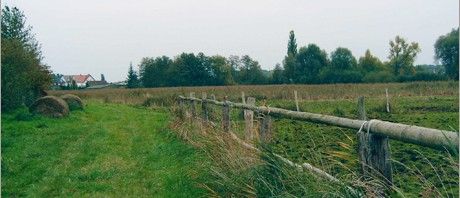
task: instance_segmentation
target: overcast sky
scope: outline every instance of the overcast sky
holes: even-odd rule
[[[448,32],[459,24],[459,0],[360,0],[354,1],[332,0],[317,1],[309,0],[165,0],[158,1],[148,0],[126,1],[112,0],[4,0],[3,5],[15,6],[24,11],[37,38],[41,42],[45,60],[54,72],[65,74],[90,74],[98,80],[102,72],[109,81],[125,80],[130,61],[136,66],[143,57],[154,57],[164,55],[172,57],[182,52],[203,52],[207,55],[249,55],[259,61],[263,69],[272,69],[276,63],[280,63],[285,55],[289,31],[294,29],[299,47],[315,42],[329,53],[339,46],[349,48],[358,59],[368,49],[382,60],[386,60],[388,55],[388,41],[398,35],[420,44],[422,51],[417,59],[416,64],[432,64],[434,53],[433,44],[439,36]]]

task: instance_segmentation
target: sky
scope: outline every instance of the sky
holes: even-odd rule
[[[276,63],[281,63],[286,53],[289,31],[294,29],[299,47],[314,43],[318,45],[329,54],[338,47],[348,47],[358,59],[367,49],[382,60],[386,60],[389,53],[389,41],[399,35],[410,41],[418,42],[422,51],[417,57],[416,64],[435,64],[433,45],[438,37],[449,32],[459,24],[459,0],[354,0],[350,1],[336,0],[315,1],[311,0],[142,0],[131,1],[121,0],[2,0],[2,6],[15,6],[24,11],[29,25],[31,25],[38,41],[42,44],[42,51],[45,57],[44,62],[51,67],[52,72],[63,74],[90,74],[98,80],[103,73],[107,80],[112,82],[125,80],[130,63],[137,66],[143,57],[155,57],[164,55],[173,57],[183,52],[204,53],[208,55],[249,55],[260,63],[263,69],[273,69]]]

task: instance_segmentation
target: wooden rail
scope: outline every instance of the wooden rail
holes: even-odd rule
[[[274,115],[278,115],[297,120],[303,120],[311,122],[319,123],[357,130],[361,129],[367,132],[382,135],[396,140],[442,150],[458,150],[459,144],[459,136],[457,132],[447,131],[411,125],[396,123],[374,119],[369,121],[352,119],[306,112],[300,112],[271,107],[261,107],[240,103],[234,103],[229,101],[221,102],[214,100],[204,99],[205,102],[220,106],[229,106],[234,108],[238,108],[255,111],[260,113]],[[202,99],[179,96],[180,99],[185,100],[201,102],[204,100]]]
[[[368,178],[377,177],[385,183],[390,186],[392,185],[392,168],[390,158],[389,138],[405,142],[441,150],[447,150],[458,152],[459,142],[459,133],[455,132],[390,122],[375,119],[367,120],[363,96],[358,99],[358,106],[359,120],[320,114],[306,112],[294,111],[278,108],[263,106],[255,106],[255,99],[250,97],[247,100],[243,99],[243,102],[248,101],[248,103],[236,103],[228,101],[227,98],[222,102],[215,100],[215,96],[208,100],[205,93],[202,99],[196,98],[193,92],[189,97],[180,96],[178,101],[182,112],[184,109],[184,102],[188,101],[191,106],[189,115],[196,118],[196,103],[201,101],[204,125],[208,122],[209,113],[206,104],[213,104],[222,107],[222,127],[224,132],[230,132],[230,107],[244,110],[246,139],[252,141],[255,137],[253,126],[253,116],[255,111],[259,116],[259,134],[258,139],[263,143],[271,139],[271,116],[274,115],[293,119],[319,123],[357,130],[358,148],[358,152],[364,179]],[[326,178],[333,177],[323,171],[318,171],[317,168],[310,168],[295,164],[287,159],[275,154],[277,156],[281,157],[283,161],[296,167],[302,167],[314,173]],[[376,187],[374,194],[384,195],[384,189],[380,187]]]

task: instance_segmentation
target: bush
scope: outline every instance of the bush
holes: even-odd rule
[[[30,106],[29,111],[34,114],[37,114],[49,117],[58,118],[64,117],[68,115],[69,113],[69,108],[67,104],[63,99],[53,96],[46,96],[38,99]]]
[[[372,72],[365,75],[363,79],[364,82],[374,83],[381,82],[392,82],[396,81],[396,80],[395,76],[391,73],[387,71],[380,71],[378,72]]]
[[[319,77],[321,83],[358,83],[362,81],[362,75],[359,71],[351,70],[336,70],[329,68],[320,72]]]
[[[407,75],[399,76],[398,78],[398,82],[402,82],[417,81],[434,81],[447,80],[447,77],[444,75],[435,73],[425,72],[418,72],[414,75]]]
[[[84,106],[83,102],[82,101],[78,96],[71,94],[66,94],[60,97],[66,102],[68,106],[71,111],[76,110],[83,110]]]

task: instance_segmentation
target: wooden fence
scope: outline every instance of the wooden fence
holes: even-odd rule
[[[361,163],[361,167],[365,176],[377,175],[381,177],[383,181],[392,184],[392,169],[390,160],[389,138],[396,140],[441,150],[448,150],[458,152],[459,142],[459,136],[457,132],[447,131],[384,121],[375,119],[367,120],[364,103],[364,97],[358,97],[358,106],[359,120],[306,112],[294,111],[278,108],[263,106],[255,106],[255,99],[249,96],[246,101],[243,95],[243,103],[236,103],[228,101],[226,97],[223,102],[215,100],[215,96],[212,95],[212,99],[208,99],[205,93],[201,99],[195,97],[194,93],[190,93],[190,97],[179,96],[178,101],[182,111],[185,111],[184,106],[186,102],[190,104],[190,113],[193,117],[197,116],[196,109],[197,102],[201,102],[202,115],[203,123],[208,123],[209,115],[208,104],[222,106],[222,128],[224,132],[230,132],[230,108],[236,108],[244,110],[245,126],[246,137],[251,140],[256,137],[252,132],[254,111],[260,115],[260,120],[259,137],[262,142],[271,136],[271,116],[278,116],[292,119],[324,124],[357,130],[358,148],[359,159]],[[298,109],[297,101],[296,108]]]

